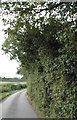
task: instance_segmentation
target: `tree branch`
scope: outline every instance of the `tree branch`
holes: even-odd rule
[[[43,11],[53,10],[53,9],[58,7],[62,5],[63,4],[65,3],[61,2],[60,3],[53,5],[50,9],[48,8],[44,8],[40,9],[36,8],[19,8],[19,10],[23,10],[24,12],[28,11],[32,11],[33,10],[37,13],[39,13]]]

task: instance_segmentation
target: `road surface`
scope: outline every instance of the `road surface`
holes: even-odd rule
[[[0,118],[1,116],[1,111],[2,113],[2,118],[38,118],[38,117],[32,108],[32,107],[29,103],[27,99],[25,93],[26,95],[26,90],[22,90],[22,91],[16,93],[10,96],[5,100],[1,103],[0,104]]]

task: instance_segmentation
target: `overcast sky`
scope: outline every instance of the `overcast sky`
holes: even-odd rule
[[[10,58],[6,55],[4,53],[1,49],[1,46],[4,41],[4,34],[2,30],[3,28],[2,22],[0,19],[0,77],[18,77],[20,76],[16,74],[17,70],[18,65],[19,66],[16,60],[10,60]]]

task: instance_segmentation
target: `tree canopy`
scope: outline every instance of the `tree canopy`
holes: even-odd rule
[[[43,2],[38,3],[36,2],[31,3],[29,2],[10,2],[8,3],[4,2],[3,4],[2,2],[2,7],[3,21],[5,26],[8,26],[5,30],[5,32],[8,36],[5,41],[2,47],[2,48],[5,52],[6,53],[10,54],[10,58],[12,59],[16,59],[21,63],[19,69],[26,79],[27,79],[29,87],[28,88],[28,93],[30,97],[33,101],[33,98],[36,104],[39,99],[40,99],[40,103],[36,105],[42,112],[42,114],[48,117],[57,117],[76,118],[76,109],[75,94],[77,78],[77,25],[77,21],[75,18],[76,13],[77,9],[77,2],[71,3],[67,3],[59,2],[61,3]],[[57,103],[55,103],[55,100],[57,100]],[[71,102],[72,99],[72,104]],[[68,102],[67,104],[65,103]]]

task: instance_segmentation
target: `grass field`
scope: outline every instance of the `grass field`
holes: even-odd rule
[[[4,99],[6,97],[18,91],[18,90],[25,89],[27,86],[25,82],[19,82],[21,83],[15,82],[0,82],[1,83],[0,86],[0,101]]]

